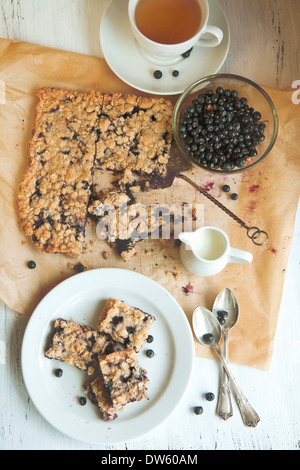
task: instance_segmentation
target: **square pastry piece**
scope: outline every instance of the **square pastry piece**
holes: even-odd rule
[[[127,170],[136,173],[149,174],[153,172],[160,175],[164,175],[166,171],[172,139],[172,121],[173,107],[170,101],[160,98],[151,97],[151,98],[114,93],[104,95],[102,108],[98,125],[99,135],[95,164],[99,168],[120,172]]]
[[[139,309],[128,305],[122,301],[110,297],[106,303],[98,321],[98,330],[107,334],[115,341],[121,344],[127,349],[132,349],[139,352],[147,339],[150,326],[155,320],[154,316]]]
[[[115,343],[104,333],[102,333],[86,325],[62,319],[56,319],[54,326],[54,332],[49,349],[45,352],[45,356],[50,359],[55,359],[72,365],[85,372],[89,375],[93,375],[98,368],[98,356],[110,353],[114,350]]]
[[[101,414],[104,421],[112,421],[118,417],[116,410],[111,401],[109,393],[105,386],[103,377],[104,376],[100,375],[89,383],[84,386],[84,391],[88,399],[95,405],[99,408]]]
[[[140,401],[148,398],[147,391],[147,386],[149,381],[147,377],[147,372],[142,368],[139,365],[136,354],[134,350],[123,350],[121,351],[117,351],[105,356],[99,358],[99,363],[105,386],[106,389],[109,394],[111,402],[115,410],[121,409],[130,402]]]

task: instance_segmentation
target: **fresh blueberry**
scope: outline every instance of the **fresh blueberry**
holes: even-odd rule
[[[154,351],[150,349],[146,351],[146,356],[149,358],[153,358],[154,356]]]
[[[35,261],[32,260],[28,262],[27,265],[29,269],[34,269],[36,268],[36,264]]]
[[[153,74],[154,76],[154,78],[159,79],[161,79],[163,74],[162,73],[160,70],[155,70]]]
[[[213,401],[215,399],[215,395],[213,393],[209,392],[210,393],[206,393],[205,397],[207,401]]]
[[[203,413],[203,407],[201,406],[196,406],[194,409],[194,413],[197,415],[202,415]]]

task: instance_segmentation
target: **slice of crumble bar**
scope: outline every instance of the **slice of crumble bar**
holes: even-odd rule
[[[124,302],[110,297],[107,301],[100,315],[97,327],[101,331],[107,334],[115,341],[128,349],[133,349],[137,352],[139,352],[144,344],[148,337],[149,328],[155,320],[154,316],[139,309],[128,305]]]
[[[140,401],[148,398],[147,391],[147,386],[149,382],[146,371],[140,367],[134,350],[124,350],[120,351],[117,351],[103,357],[99,358],[100,369],[103,376],[105,387],[109,394],[112,404],[116,410],[121,409],[131,402]]]
[[[54,331],[49,348],[45,351],[45,356],[50,359],[55,359],[72,365],[85,372],[89,375],[93,375],[98,367],[98,356],[112,352],[114,349],[115,343],[109,336],[86,325],[72,321],[68,321],[63,319],[56,319],[54,326]]]
[[[57,89],[45,88],[36,93],[39,100],[36,109],[34,132],[30,143],[29,158],[29,165],[21,182],[17,201],[17,205],[22,227],[26,235],[30,236],[34,245],[41,251],[52,253],[59,252],[69,254],[76,257],[82,252],[84,242],[87,207],[90,196],[90,188],[95,155],[95,145],[96,135],[93,131],[98,120],[98,114],[102,106],[103,94],[94,92],[82,93]]]
[[[88,399],[95,405],[99,408],[101,414],[104,421],[112,421],[118,417],[116,410],[111,401],[109,393],[104,384],[103,376],[100,374],[97,378],[88,383],[84,387],[84,391]]]
[[[154,98],[138,97],[134,95],[122,95],[117,93],[111,95],[105,94],[99,122],[99,138],[97,142],[97,151],[95,165],[100,168],[120,172],[125,170],[145,174],[156,173],[165,176],[172,139],[172,119],[173,107],[170,102],[162,98]]]

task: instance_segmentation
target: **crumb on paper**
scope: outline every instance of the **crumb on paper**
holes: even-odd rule
[[[167,271],[166,274],[168,276],[173,276],[175,280],[178,280],[179,279],[179,275],[180,275],[178,271],[176,270],[174,271]]]
[[[192,294],[190,293],[194,293],[194,286],[190,285],[192,284],[187,284],[187,285],[182,287],[182,292],[186,294],[187,295]]]
[[[209,191],[213,189],[215,183],[213,182],[209,182],[207,183],[203,186],[203,189],[208,192]]]

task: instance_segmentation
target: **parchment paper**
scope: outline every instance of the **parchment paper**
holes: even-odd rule
[[[211,193],[251,226],[255,225],[269,232],[270,242],[264,247],[256,247],[247,237],[244,229],[186,183],[177,179],[171,188],[143,194],[145,202],[175,204],[186,203],[204,205],[204,223],[218,226],[227,232],[234,247],[250,251],[254,257],[252,265],[228,265],[222,273],[210,278],[201,278],[187,272],[180,262],[179,249],[173,240],[145,240],[137,246],[138,255],[126,263],[104,241],[97,238],[94,224],[88,225],[88,251],[76,261],[59,254],[44,254],[37,251],[21,230],[16,210],[16,198],[20,181],[28,162],[28,145],[31,136],[35,103],[35,91],[43,86],[64,87],[81,90],[97,89],[106,92],[116,92],[142,94],[119,80],[109,68],[105,60],[46,48],[26,43],[0,39],[0,126],[1,130],[0,145],[1,172],[0,177],[0,300],[13,310],[29,316],[43,296],[64,279],[77,274],[74,265],[80,261],[87,269],[110,267],[134,270],[155,280],[166,288],[177,300],[190,320],[195,306],[202,305],[211,309],[216,295],[224,287],[230,287],[236,295],[240,306],[240,320],[232,331],[230,341],[230,361],[262,369],[268,369],[271,361],[283,286],[299,195],[300,184],[299,131],[300,126],[299,107],[292,103],[292,90],[281,91],[264,87],[273,100],[278,111],[280,123],[279,136],[275,147],[265,161],[253,169],[233,177],[216,176],[198,169],[190,176],[197,182],[207,187]],[[238,201],[233,201],[220,189],[225,182],[239,195]],[[196,354],[205,357],[216,357],[195,341]],[[38,266],[33,270],[27,269],[28,260],[34,260]],[[173,103],[179,97],[172,97]]]

